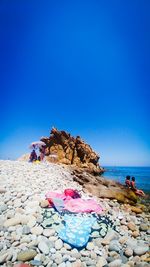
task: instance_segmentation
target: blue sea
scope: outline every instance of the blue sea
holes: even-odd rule
[[[145,191],[146,192],[150,192],[150,167],[114,167],[108,166],[103,168],[106,170],[102,176],[107,178],[112,179],[124,184],[125,178],[127,175],[134,176],[136,180],[136,187]]]

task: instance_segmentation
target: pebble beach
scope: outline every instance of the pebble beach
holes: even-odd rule
[[[132,266],[143,267],[150,266],[150,256],[149,252],[150,236],[150,214],[143,212],[138,212],[138,209],[131,209],[129,205],[121,204],[115,200],[103,199],[99,199],[87,193],[83,192],[82,186],[73,181],[70,170],[63,165],[48,163],[31,164],[27,162],[2,160],[0,162],[0,265],[10,267],[22,262],[30,264],[31,266],[74,267],[84,267],[88,266],[95,267],[134,267]],[[116,228],[109,231],[105,237],[101,237],[98,233],[98,229],[95,229],[95,236],[91,238],[85,247],[81,249],[75,248],[64,242],[59,238],[57,233],[53,228],[45,229],[41,225],[43,217],[43,209],[40,204],[45,198],[45,194],[49,191],[58,191],[62,192],[67,188],[77,189],[81,196],[86,199],[91,198],[95,200],[102,206],[103,210],[102,215],[108,215]]]

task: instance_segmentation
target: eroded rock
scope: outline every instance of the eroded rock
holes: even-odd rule
[[[47,160],[51,162],[57,162],[69,165],[73,165],[79,167],[80,167],[86,171],[91,173],[94,174],[99,174],[103,172],[104,170],[100,166],[98,162],[100,157],[97,153],[93,151],[91,147],[80,138],[80,136],[74,137],[72,136],[68,133],[64,131],[60,131],[55,128],[52,128],[50,135],[50,137],[42,137],[41,140],[42,141],[46,144],[46,148],[45,153],[46,151]]]

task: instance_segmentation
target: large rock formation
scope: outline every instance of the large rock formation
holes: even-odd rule
[[[55,128],[52,128],[50,135],[50,137],[42,137],[41,140],[42,141],[46,144],[46,148],[45,153],[47,157],[47,160],[52,162],[55,159],[56,162],[65,164],[70,165],[74,165],[81,168],[90,173],[95,174],[99,174],[103,172],[104,170],[100,166],[98,162],[99,160],[99,155],[93,151],[91,147],[87,144],[78,136],[74,138],[68,133],[64,131],[59,131]]]

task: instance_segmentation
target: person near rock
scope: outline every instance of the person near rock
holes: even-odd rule
[[[131,184],[131,188],[137,195],[141,196],[145,196],[145,193],[141,190],[137,189],[135,183],[135,177],[132,177],[132,180],[130,184]]]
[[[43,160],[45,156],[45,147],[43,145],[40,150],[40,161],[44,161]]]
[[[33,162],[37,160],[37,155],[34,149],[33,150],[30,155],[29,160],[31,162]]]
[[[37,159],[39,161],[41,161],[41,157],[39,155]]]
[[[125,185],[127,188],[130,188],[131,184],[130,180],[130,176],[128,176],[130,175],[126,176]]]

